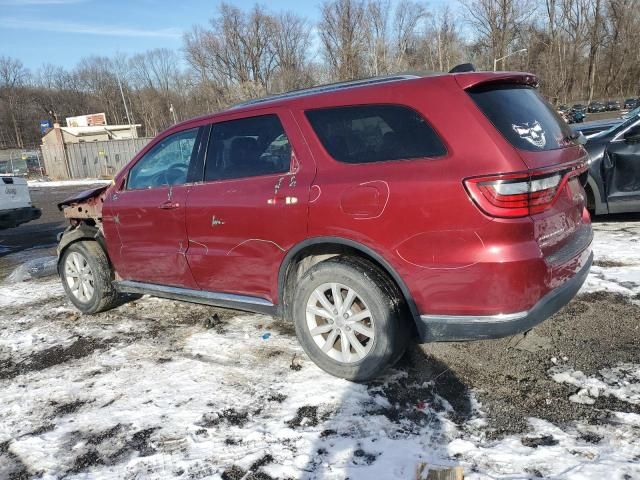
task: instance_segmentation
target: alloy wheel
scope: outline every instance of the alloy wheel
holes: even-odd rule
[[[337,361],[345,363],[354,363],[362,360],[368,355],[373,345],[375,334],[372,314],[360,295],[352,288],[339,283],[326,283],[317,287],[309,297],[306,307],[306,322],[313,340],[323,353]]]
[[[93,273],[87,259],[76,251],[70,253],[66,258],[64,269],[67,284],[72,295],[79,301],[87,304],[93,296],[95,288],[95,281]]]

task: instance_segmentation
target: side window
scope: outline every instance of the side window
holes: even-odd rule
[[[205,181],[211,181],[283,173],[290,171],[291,155],[291,148],[288,138],[278,117],[274,114],[266,115],[218,123],[213,125],[210,133],[205,170]]]
[[[198,127],[171,135],[156,145],[139,160],[130,170],[126,189],[145,189],[166,186],[180,185],[186,183],[190,161],[197,144],[196,140],[198,132]]]
[[[319,139],[329,154],[336,160],[346,163],[366,163],[393,160],[443,156],[447,153],[443,143],[432,128],[419,113],[410,108],[397,105],[366,105],[319,109],[307,111],[306,116]]]

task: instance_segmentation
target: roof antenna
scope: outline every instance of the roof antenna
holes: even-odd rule
[[[471,63],[465,63],[457,65],[451,69],[448,73],[456,73],[471,72],[475,72],[476,70],[473,64]]]

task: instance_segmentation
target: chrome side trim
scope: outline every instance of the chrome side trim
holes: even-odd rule
[[[530,313],[527,311],[522,311],[513,313],[482,316],[462,315],[421,315],[420,319],[426,322],[453,323],[497,323],[515,321],[526,317]]]
[[[186,288],[153,284],[128,280],[112,282],[117,290],[123,293],[131,293],[146,294],[158,297],[203,304],[233,309],[274,315],[278,315],[278,309],[276,305],[262,298],[218,292],[214,292],[190,289]]]

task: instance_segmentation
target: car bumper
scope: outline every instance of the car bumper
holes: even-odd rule
[[[0,211],[0,229],[12,228],[24,223],[40,218],[41,214],[41,209],[34,207],[26,207]]]
[[[593,259],[593,254],[591,253],[586,263],[576,275],[545,295],[529,310],[515,313],[484,316],[460,315],[423,315],[419,317],[418,328],[420,337],[423,342],[448,341],[462,341],[498,338],[512,335],[529,330],[551,316],[568,303],[578,292],[588,276]]]

